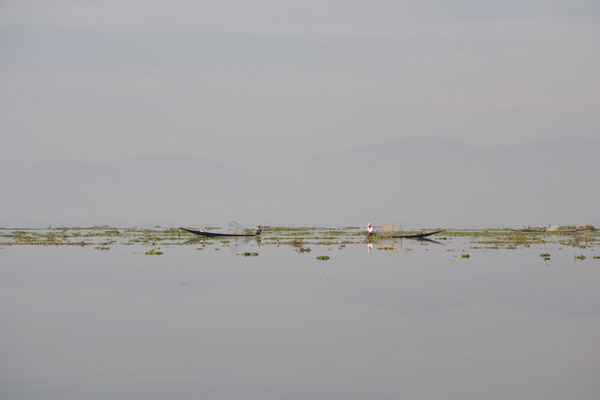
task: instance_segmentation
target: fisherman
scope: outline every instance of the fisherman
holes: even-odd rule
[[[261,235],[261,228],[260,224],[257,224],[257,226],[255,230],[255,235]]]
[[[373,232],[374,230],[370,222],[369,221],[367,228],[366,235],[369,236],[373,235]]]

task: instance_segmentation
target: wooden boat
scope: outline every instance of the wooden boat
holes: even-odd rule
[[[394,233],[387,235],[382,235],[379,237],[390,238],[415,238],[413,239],[425,238],[432,235],[446,231],[446,229],[442,229],[442,230],[433,231],[416,233],[409,233],[405,234],[401,233]]]
[[[224,233],[210,232],[202,230],[198,230],[188,229],[181,227],[180,228],[180,229],[199,236],[210,237],[251,237],[258,236],[260,235],[252,234],[234,234]]]

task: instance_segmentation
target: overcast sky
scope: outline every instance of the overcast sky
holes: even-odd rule
[[[80,0],[1,0],[0,5],[0,157],[3,163],[18,164],[64,159],[106,161],[134,156],[186,154],[206,156],[224,161],[257,158],[273,160],[304,157],[407,137],[439,136],[477,146],[491,146],[560,137],[600,137],[600,4],[597,0],[413,1],[369,0],[236,1]]]

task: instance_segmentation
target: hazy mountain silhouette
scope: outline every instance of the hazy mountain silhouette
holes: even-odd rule
[[[412,226],[502,226],[532,224],[598,222],[597,205],[600,200],[600,191],[595,184],[600,172],[597,159],[600,149],[600,139],[563,139],[533,142],[521,145],[496,147],[488,149],[474,148],[452,141],[436,138],[400,140],[315,159],[312,174],[319,175],[316,171],[332,171],[326,179],[318,179],[319,190],[327,193],[326,198],[330,198],[336,193],[345,199],[345,205],[354,204],[361,214],[370,215],[378,221],[399,218]]]
[[[379,225],[398,218],[407,227],[496,227],[550,224],[600,224],[598,209],[600,191],[598,187],[600,143],[599,139],[561,139],[490,148],[474,148],[457,142],[439,138],[412,138],[358,148],[347,152],[324,155],[294,164],[256,164],[237,171],[222,163],[199,157],[159,157],[135,158],[101,164],[74,162],[56,162],[23,168],[5,167],[5,184],[8,189],[1,199],[0,226],[86,225],[90,224],[196,226],[216,223],[221,225],[233,219],[246,224],[283,224],[356,225],[371,221]]]

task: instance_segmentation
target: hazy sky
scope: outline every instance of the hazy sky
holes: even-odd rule
[[[439,136],[477,146],[490,146],[566,136],[600,137],[600,4],[597,0],[413,1],[369,0],[235,1],[82,0],[1,0],[0,5],[0,157],[3,163],[19,164],[62,159],[105,161],[140,155],[193,154],[224,160],[244,158],[280,159],[297,158],[407,137]]]

